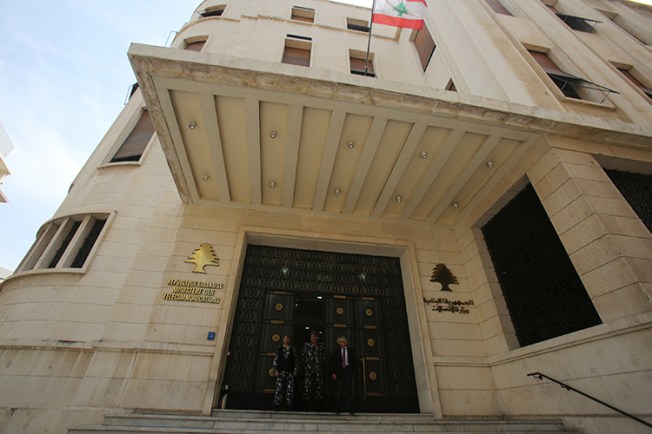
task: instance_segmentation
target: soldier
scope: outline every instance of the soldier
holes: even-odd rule
[[[297,374],[296,356],[294,347],[290,345],[290,339],[287,335],[283,337],[283,344],[277,348],[273,364],[274,374],[276,377],[276,383],[274,399],[273,403],[275,412],[280,410],[285,394],[285,401],[287,409],[292,409],[293,405],[294,385],[294,378]]]
[[[325,358],[325,352],[323,343],[318,342],[319,334],[316,330],[311,330],[310,335],[310,342],[304,343],[303,354],[304,374],[305,378],[304,397],[307,411],[321,411],[322,388],[324,364]]]

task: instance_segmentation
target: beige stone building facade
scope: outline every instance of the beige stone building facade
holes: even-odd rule
[[[81,170],[59,210],[41,229],[17,270],[0,287],[0,432],[65,432],[68,427],[99,422],[108,411],[209,415],[214,408],[264,408],[272,400],[271,351],[285,333],[302,346],[304,328],[318,328],[329,352],[337,335],[348,335],[363,358],[356,385],[356,402],[362,412],[425,412],[435,418],[560,418],[568,428],[587,433],[649,432],[645,425],[530,373],[540,372],[644,420],[652,421],[652,241],[649,202],[652,167],[652,9],[613,0],[429,0],[424,29],[416,31],[373,24],[367,64],[370,10],[324,0],[207,0],[200,4],[168,48],[133,44],[128,53],[139,85],[130,100]]]

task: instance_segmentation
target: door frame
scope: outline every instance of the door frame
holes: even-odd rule
[[[415,376],[420,413],[442,414],[441,402],[439,396],[431,343],[417,265],[416,250],[413,243],[402,240],[384,240],[380,238],[367,238],[357,237],[353,239],[337,235],[308,233],[297,231],[287,231],[245,227],[240,230],[238,234],[227,285],[221,304],[223,311],[218,320],[214,355],[209,374],[207,389],[202,413],[208,415],[218,406],[222,395],[222,388],[230,344],[230,340],[235,314],[247,245],[253,244],[266,246],[316,250],[331,252],[361,254],[399,258],[403,285]]]

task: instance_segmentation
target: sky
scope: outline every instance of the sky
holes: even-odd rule
[[[0,278],[3,268],[14,271],[34,241],[39,228],[52,217],[64,199],[74,178],[124,106],[128,89],[136,80],[126,54],[131,42],[163,46],[171,39],[170,33],[181,29],[201,0],[34,0],[29,2],[0,0],[0,120],[15,148],[4,158],[11,174],[2,179],[0,188],[8,198],[8,203],[0,203]],[[349,2],[370,7],[372,0],[350,0]]]
[[[40,227],[52,217],[65,197],[72,181],[123,107],[129,86],[136,81],[127,57],[128,46],[133,42],[162,46],[166,44],[171,33],[180,29],[190,17],[199,0],[34,0],[29,2],[0,0],[0,120],[15,148],[4,158],[12,174],[4,178],[0,187],[8,198],[8,203],[0,204],[0,269],[15,269],[32,244]],[[344,2],[370,7],[373,0],[349,0]]]

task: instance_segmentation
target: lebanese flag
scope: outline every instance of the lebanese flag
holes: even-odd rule
[[[416,29],[417,30],[422,28],[424,24],[424,19],[427,6],[425,0],[375,0],[372,15],[372,22],[382,24],[399,27]]]

